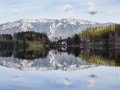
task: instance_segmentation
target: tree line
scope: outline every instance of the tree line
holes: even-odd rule
[[[0,35],[0,40],[24,40],[25,39],[27,41],[39,41],[43,43],[48,43],[50,41],[47,35],[45,34],[47,33],[40,33],[32,31],[29,31],[25,32],[20,32],[13,34],[13,36],[10,34],[4,34]]]
[[[111,42],[115,42],[119,41],[120,31],[120,24],[115,24],[111,25],[105,26],[91,27],[86,29],[80,32],[79,35],[82,40],[86,42],[91,42],[92,43],[102,41]]]
[[[83,30],[77,34],[75,34],[72,36],[65,39],[60,40],[62,41],[63,40],[67,42],[67,45],[78,45],[82,44],[83,47],[84,45],[85,44],[92,43],[94,44],[96,42],[102,42],[106,45],[108,46],[111,42],[111,44],[114,43],[119,42],[120,40],[120,24],[114,24],[110,25],[104,26],[91,27],[87,28],[84,30]],[[58,42],[60,41],[59,39]]]
[[[16,33],[13,35],[13,39],[20,40],[33,41],[38,41],[45,44],[49,43],[50,40],[49,39],[46,33],[40,33],[32,31],[28,31],[26,32],[20,32]]]
[[[11,34],[3,34],[1,35],[0,36],[0,40],[12,40],[12,38],[13,38]]]
[[[30,42],[35,41],[40,42],[42,44],[48,44],[50,41],[46,34],[44,33],[40,33],[32,31],[29,31],[25,32],[19,32],[12,35],[10,34],[4,34],[0,35],[0,48],[15,48],[13,47],[17,48],[24,47],[24,48],[29,47],[29,45],[27,41],[32,41]]]

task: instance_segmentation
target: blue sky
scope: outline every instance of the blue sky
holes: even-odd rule
[[[0,0],[0,24],[2,23],[9,22],[21,19],[36,19],[43,18],[54,19],[71,18],[87,20],[94,21],[98,22],[103,23],[109,22],[120,23],[120,10],[119,12],[120,4],[120,0]]]

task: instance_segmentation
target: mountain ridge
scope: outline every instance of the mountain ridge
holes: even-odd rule
[[[29,31],[42,32],[46,33],[51,40],[54,37],[58,37],[62,36],[60,37],[65,38],[81,31],[82,30],[83,30],[88,27],[98,26],[102,26],[111,24],[113,23],[99,23],[91,21],[84,20],[78,19],[69,18],[59,19],[48,19],[43,18],[39,19],[22,19],[11,22],[8,22],[0,25],[0,34],[11,34],[13,35],[14,33],[21,32]]]

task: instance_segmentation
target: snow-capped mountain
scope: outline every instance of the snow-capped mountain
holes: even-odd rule
[[[24,60],[12,57],[0,57],[0,65],[5,67],[19,69],[19,70],[28,71],[38,70],[41,71],[56,70],[70,71],[79,70],[90,68],[92,68],[97,66],[99,65],[95,65],[89,64],[79,59],[74,57],[74,56],[69,55],[66,53],[57,53],[56,55],[54,51],[50,51],[48,56],[44,59],[27,60],[24,59]]]
[[[60,20],[56,19],[22,19],[17,21],[5,23],[6,24],[1,24],[0,27],[0,34],[11,34],[13,35],[15,33],[25,31],[30,31],[43,32],[47,33],[48,37],[51,38],[55,37],[59,37],[61,36],[63,38],[67,37],[79,32],[80,31],[88,27],[97,26],[106,25],[111,23],[103,23],[103,24],[91,21],[82,20],[78,19],[66,18],[68,19],[58,19]]]

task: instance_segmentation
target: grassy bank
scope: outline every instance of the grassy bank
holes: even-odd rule
[[[104,42],[96,42],[94,43],[90,43],[86,44],[86,47],[89,48],[100,49],[104,49],[106,47],[102,46],[106,43]],[[112,43],[109,42],[110,48],[120,49],[120,42]]]
[[[28,50],[39,50],[43,48],[44,48],[44,46],[41,42],[33,41],[27,41],[27,42],[29,46],[27,49]]]
[[[15,51],[18,50],[18,51],[21,50],[19,51],[23,50],[24,44],[23,46],[23,41],[21,40],[0,40],[0,48],[1,52],[3,50],[8,50],[6,51],[11,50]],[[39,50],[43,48],[44,48],[44,46],[41,42],[33,41],[26,41],[27,46],[28,44],[27,50]]]
[[[86,44],[86,47],[89,48],[98,49],[103,50],[104,48],[102,45],[105,43],[103,42],[96,42],[94,43],[90,43]]]

